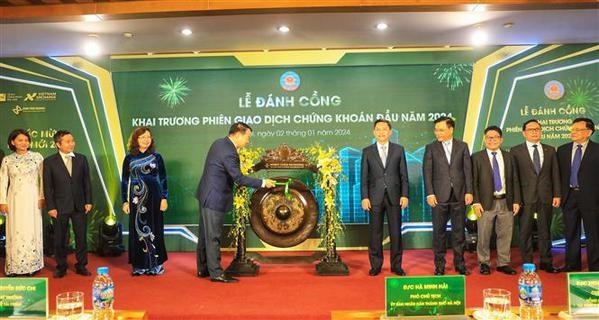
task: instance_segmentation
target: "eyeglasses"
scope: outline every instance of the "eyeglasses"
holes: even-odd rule
[[[541,128],[529,128],[531,129],[527,129],[524,131],[533,132],[540,132],[541,130]]]
[[[501,139],[501,136],[486,136],[485,139],[488,140],[497,140]]]
[[[589,130],[591,129],[585,128],[575,128],[571,129],[572,134],[573,133],[576,132],[580,132]]]

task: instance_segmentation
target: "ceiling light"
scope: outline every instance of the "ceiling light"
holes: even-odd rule
[[[482,4],[473,4],[468,6],[468,10],[472,12],[482,12],[486,11],[486,6]]]
[[[185,28],[181,30],[181,34],[183,34],[185,36],[189,36],[193,33],[191,29],[189,28]]]
[[[282,25],[278,27],[277,30],[282,33],[287,33],[291,30],[290,29],[288,26]]]
[[[133,33],[129,32],[125,32],[121,35],[123,35],[123,37],[128,38],[132,38],[134,36]]]
[[[88,15],[83,15],[83,20],[86,22],[99,22],[103,20],[102,16],[97,14],[92,14]]]
[[[483,30],[479,27],[477,27],[474,32],[473,32],[471,37],[471,41],[474,46],[482,46],[487,44],[488,40],[488,34]]]
[[[508,28],[510,28],[514,26],[514,23],[512,22],[507,22],[503,24],[503,27],[507,29]]]
[[[151,52],[148,52],[146,54],[149,56],[151,56],[155,53]]]
[[[191,53],[195,54],[199,54],[201,52],[199,51],[194,51]]]
[[[380,31],[386,30],[388,28],[388,24],[387,24],[383,22],[376,24],[376,29]]]
[[[90,34],[87,39],[83,46],[83,48],[85,55],[91,57],[95,57],[99,56],[101,52],[101,48],[100,44],[98,40],[98,36],[94,34]]]

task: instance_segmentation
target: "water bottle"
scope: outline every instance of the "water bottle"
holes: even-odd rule
[[[519,289],[520,315],[520,319],[525,320],[536,320],[543,319],[542,302],[542,286],[541,281],[535,270],[536,268],[534,264],[528,263],[523,265],[523,271],[520,276],[518,281]]]
[[[114,284],[108,273],[108,267],[99,267],[97,270],[97,275],[94,280],[92,286],[92,302],[94,310],[93,315],[93,319],[104,320],[109,320],[113,319],[114,313],[113,307],[114,299]]]

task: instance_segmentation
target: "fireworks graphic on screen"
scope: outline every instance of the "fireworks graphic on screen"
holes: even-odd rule
[[[187,82],[185,79],[178,77],[174,80],[170,77],[167,79],[163,79],[161,84],[159,85],[160,89],[160,99],[171,109],[180,104],[185,102],[184,98],[188,93],[191,89],[186,86]]]
[[[438,66],[433,73],[436,77],[439,82],[446,85],[452,92],[470,82],[472,71],[472,66],[468,64],[443,64]]]
[[[599,88],[594,81],[587,79],[577,79],[566,82],[566,93],[564,101],[562,103],[562,107],[582,107],[586,108],[586,112],[589,117],[595,117],[599,116]]]

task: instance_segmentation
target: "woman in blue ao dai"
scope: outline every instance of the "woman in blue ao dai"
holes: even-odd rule
[[[130,138],[128,147],[129,151],[123,162],[121,188],[124,213],[129,214],[129,262],[132,266],[132,275],[159,275],[164,273],[164,262],[168,260],[164,240],[164,226],[163,213],[168,209],[167,199],[168,195],[166,171],[163,159],[160,154],[156,152],[153,138],[150,129],[146,127],[141,127],[134,130]]]

